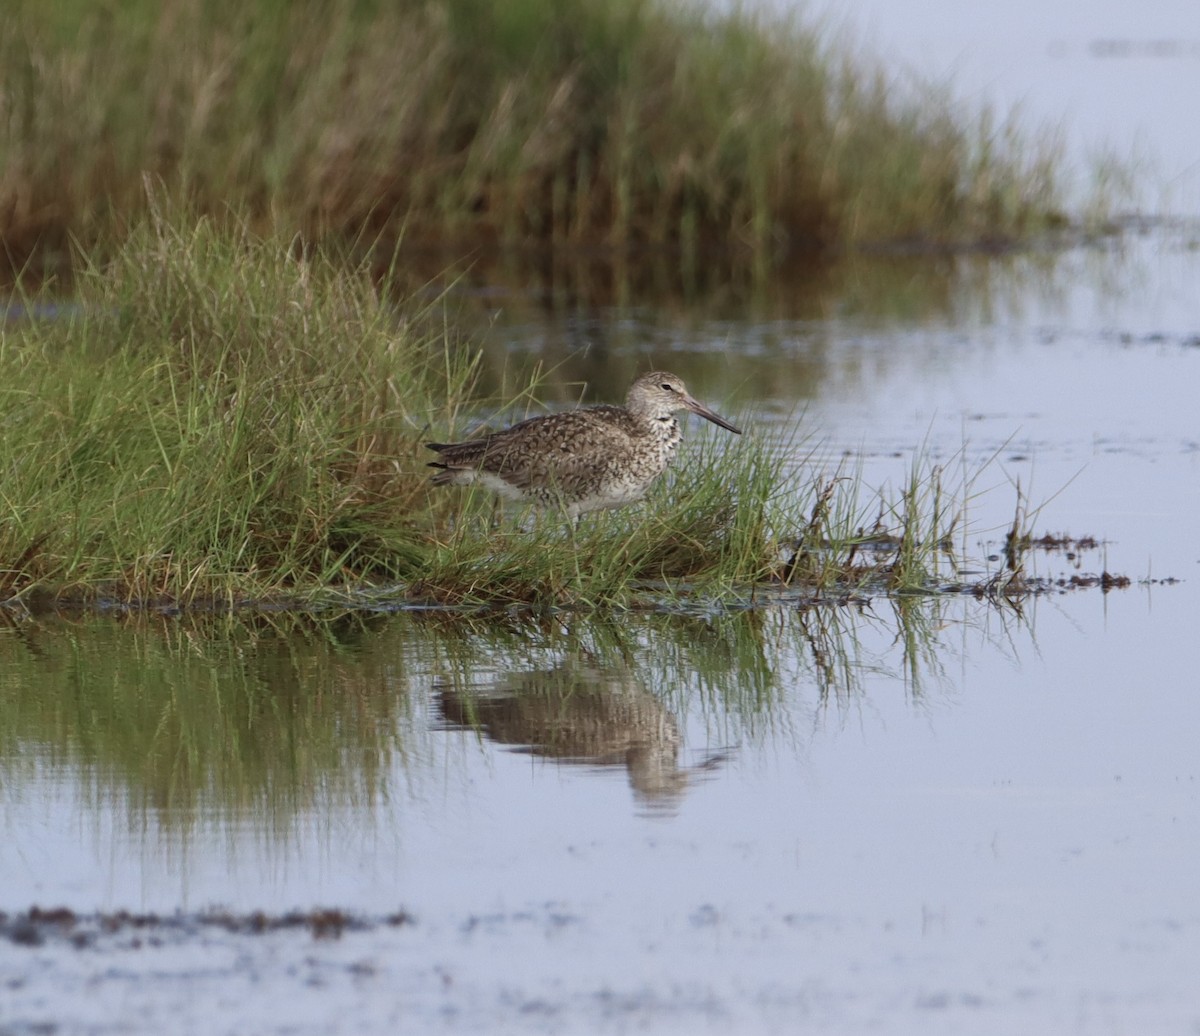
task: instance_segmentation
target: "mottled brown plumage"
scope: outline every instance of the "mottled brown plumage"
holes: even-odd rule
[[[738,435],[740,430],[692,398],[679,377],[659,370],[639,377],[630,388],[624,407],[602,405],[533,418],[496,433],[460,443],[426,445],[441,457],[429,466],[441,469],[430,479],[434,485],[483,485],[509,499],[561,507],[571,519],[594,510],[619,507],[640,500],[673,458],[681,437],[675,411],[689,410]]]

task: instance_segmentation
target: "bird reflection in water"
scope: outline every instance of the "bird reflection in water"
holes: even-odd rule
[[[718,768],[726,757],[724,753],[712,754],[694,767],[679,766],[681,739],[675,716],[627,670],[606,669],[582,663],[504,676],[483,686],[458,687],[444,680],[435,687],[440,712],[448,727],[478,730],[493,741],[562,763],[609,767],[625,766],[638,806],[654,814],[673,814],[689,785],[697,778]]]

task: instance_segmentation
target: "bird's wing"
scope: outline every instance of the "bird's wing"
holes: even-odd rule
[[[572,411],[523,423],[489,438],[483,450],[483,460],[478,466],[495,473],[517,488],[526,489],[533,485],[558,485],[565,488],[600,477],[625,455],[630,446],[630,436],[619,425],[582,416],[595,413],[591,411]]]

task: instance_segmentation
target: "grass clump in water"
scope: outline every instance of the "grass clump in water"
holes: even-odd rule
[[[123,235],[144,210],[143,175],[159,177],[174,197],[212,213],[231,205],[281,236],[397,239],[472,254],[492,246],[671,248],[692,257],[719,247],[762,264],[791,249],[881,241],[965,242],[1013,240],[1063,223],[1059,149],[989,112],[965,113],[947,93],[897,76],[791,16],[651,1],[446,0],[440,3],[296,5],[281,0],[146,0],[98,6],[87,0],[11,0],[0,50],[0,148],[7,157],[0,187],[0,230],[10,261],[57,262],[72,235],[92,247]]]
[[[141,606],[339,598],[370,606],[415,601],[450,605],[595,608],[748,597],[768,586],[810,595],[894,591],[930,585],[952,500],[921,474],[867,533],[856,477],[797,480],[788,464],[797,452],[693,433],[684,447],[684,462],[655,486],[645,505],[587,517],[576,527],[552,512],[495,520],[491,497],[428,487],[424,441],[464,430],[479,370],[478,354],[457,344],[437,301],[390,301],[364,271],[259,239],[239,224],[157,213],[136,229],[110,265],[86,267],[73,308],[54,319],[3,325],[0,339],[0,593],[5,599],[133,602]],[[866,549],[886,540],[892,553]]]

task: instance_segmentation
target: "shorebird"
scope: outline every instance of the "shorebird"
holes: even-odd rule
[[[428,466],[440,469],[431,479],[433,485],[483,485],[506,499],[562,508],[570,520],[595,510],[620,507],[640,500],[673,458],[681,438],[676,411],[688,410],[738,435],[742,431],[691,397],[680,377],[660,370],[640,376],[629,389],[624,407],[601,405],[528,419],[496,433],[459,443],[427,443],[441,458]]]

